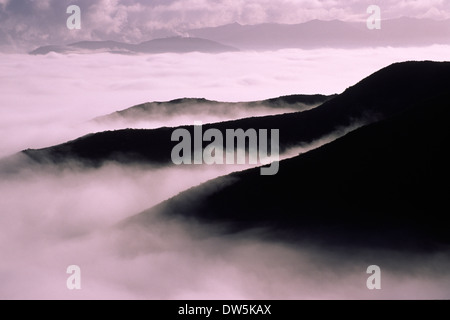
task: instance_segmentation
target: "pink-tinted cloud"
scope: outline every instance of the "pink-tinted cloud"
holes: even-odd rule
[[[90,119],[146,102],[155,101],[165,101],[185,97],[234,102],[259,100],[292,94],[327,94],[340,93],[366,76],[392,63],[408,60],[446,60],[449,55],[449,46],[434,46],[430,47],[402,49],[388,48],[349,50],[337,49],[300,50],[296,49],[271,52],[250,52],[224,53],[216,55],[193,53],[183,55],[173,54],[126,56],[108,54],[88,55],[68,55],[50,54],[46,56],[15,55],[1,54],[0,65],[0,156],[4,156],[28,148],[40,148],[67,141],[88,133],[107,129],[86,124]],[[177,125],[181,122],[192,123],[194,119],[180,118],[174,119],[156,119],[142,127],[156,127],[162,125]],[[246,113],[240,116],[251,116],[256,114]],[[210,121],[221,120],[212,117]]]
[[[223,1],[201,0],[171,0],[165,1],[155,0],[151,1],[135,0],[76,0],[68,2],[53,0],[40,1],[22,0],[9,1],[1,0],[0,7],[0,45],[12,42],[29,49],[37,45],[83,40],[102,40],[109,39],[136,42],[170,34],[182,34],[186,29],[221,25],[236,22],[243,24],[252,24],[272,22],[279,23],[299,23],[314,19],[331,20],[336,19],[348,21],[363,20],[367,18],[366,8],[374,3],[381,7],[383,20],[405,16],[421,18],[445,19],[450,17],[450,2],[441,0],[416,1],[412,0],[395,1],[389,0],[380,2],[369,0],[358,1],[352,0],[230,0]],[[69,31],[66,27],[67,14],[66,10],[69,3],[80,6],[82,14],[82,29]]]

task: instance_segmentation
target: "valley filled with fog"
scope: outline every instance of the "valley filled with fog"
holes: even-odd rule
[[[196,121],[207,123],[298,111],[288,105],[275,109],[262,105],[255,108],[241,108],[239,104],[225,113],[207,109],[201,112],[159,113],[144,121],[117,120],[113,123],[93,121],[93,119],[144,103],[185,98],[202,98],[226,103],[256,101],[294,94],[339,94],[374,72],[395,62],[410,60],[447,60],[450,53],[450,46],[435,46],[415,48],[317,49],[311,50],[289,49],[279,51],[137,55],[132,56],[104,53],[33,56],[24,54],[0,54],[0,156],[3,160],[0,172],[0,299],[320,299],[380,299],[449,298],[449,255],[439,252],[426,254],[380,249],[363,250],[340,248],[327,249],[313,244],[296,245],[266,238],[264,228],[229,234],[216,233],[213,227],[176,218],[156,219],[151,226],[121,226],[122,222],[188,189],[215,178],[246,169],[252,166],[150,166],[110,162],[98,168],[86,168],[79,164],[34,167],[9,170],[9,165],[27,161],[24,154],[17,155],[21,150],[49,147],[92,133],[128,128],[145,129],[191,125]],[[308,151],[347,133],[346,128],[336,128],[336,133],[290,150],[280,158],[287,158]],[[383,266],[383,291],[368,291],[366,267],[373,264]],[[80,265],[82,272],[82,291],[68,291],[66,285],[68,265]]]
[[[271,52],[246,52],[215,54],[190,53],[130,56],[109,54],[85,55],[65,55],[51,54],[44,56],[34,56],[23,54],[2,54],[0,62],[1,74],[0,97],[0,156],[6,156],[27,148],[41,148],[64,142],[88,133],[131,126],[125,123],[114,128],[96,127],[89,121],[94,118],[131,107],[145,102],[162,101],[183,98],[200,98],[228,102],[253,101],[294,94],[338,94],[375,71],[392,63],[409,60],[428,60],[443,61],[448,57],[450,46],[433,46],[420,48],[385,48],[352,50],[336,49],[301,50],[294,49]],[[184,114],[181,120],[171,117],[169,125],[203,119],[189,119]],[[152,127],[167,126],[166,119],[156,119],[147,125]],[[246,117],[243,111],[238,117]],[[210,120],[219,120],[217,115]]]

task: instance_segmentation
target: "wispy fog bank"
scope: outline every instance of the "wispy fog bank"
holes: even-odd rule
[[[259,100],[298,93],[305,94],[328,94],[339,93],[373,72],[394,62],[409,60],[448,60],[450,46],[432,46],[432,47],[399,49],[387,48],[352,50],[325,49],[317,50],[285,50],[273,52],[244,52],[213,55],[194,53],[181,55],[173,54],[142,56],[127,56],[107,54],[89,55],[66,55],[50,54],[46,56],[13,55],[3,54],[0,60],[0,157],[28,148],[40,148],[63,142],[97,130],[104,130],[106,127],[93,127],[87,122],[93,118],[127,108],[144,102],[163,101],[186,97],[191,97],[230,102]],[[190,119],[165,119],[149,124],[154,127],[160,124],[176,124]]]
[[[155,169],[109,164],[97,170],[86,170],[80,167],[51,168],[10,173],[5,163],[0,178],[0,299],[319,299],[417,299],[450,299],[449,257],[442,254],[418,254],[371,250],[349,252],[344,248],[331,251],[311,244],[293,245],[262,240],[266,230],[252,230],[244,234],[221,236],[213,233],[212,227],[171,220],[159,220],[148,226],[117,227],[117,223],[169,198],[186,189],[218,176],[243,169],[230,166],[216,167],[176,167]],[[148,101],[165,101],[182,97],[196,97],[222,101],[241,101],[258,100],[296,93],[308,94],[340,92],[377,70],[396,61],[433,59],[444,60],[449,57],[450,47],[436,46],[430,48],[342,50],[288,50],[260,53],[246,52],[211,55],[200,54],[139,56],[99,55],[64,55],[50,54],[46,56],[0,55],[0,158],[27,148],[47,147],[105,128],[88,122],[93,118]],[[366,288],[367,266],[380,265],[382,272],[382,290],[372,292]],[[68,265],[81,266],[81,290],[70,291],[66,287]],[[289,155],[307,151],[344,134],[348,128],[340,128],[335,134],[290,151]],[[172,124],[166,119],[155,119],[154,126]],[[190,121],[199,119],[179,119],[175,121]]]

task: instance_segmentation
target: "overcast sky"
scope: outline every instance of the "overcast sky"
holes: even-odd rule
[[[100,40],[111,39],[137,42],[152,39],[154,30],[163,28],[178,32],[190,28],[221,25],[236,22],[243,24],[254,24],[267,22],[288,23],[298,23],[314,19],[330,20],[334,19],[347,20],[364,20],[368,15],[366,11],[369,5],[378,4],[382,11],[382,20],[404,16],[423,18],[444,19],[450,18],[450,0],[385,0],[381,1],[369,0],[0,0],[0,45],[15,44],[23,47],[79,40]],[[81,8],[82,30],[67,30],[66,21],[69,16],[66,12],[68,6],[74,4]]]

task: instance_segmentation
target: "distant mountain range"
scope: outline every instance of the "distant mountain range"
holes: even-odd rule
[[[236,48],[218,43],[214,41],[192,37],[168,37],[148,41],[137,44],[131,44],[113,41],[84,41],[62,46],[53,45],[40,47],[29,53],[35,55],[44,55],[51,52],[62,53],[87,53],[106,52],[122,54],[138,54],[143,53],[147,54],[166,53],[185,53],[192,52],[215,53],[239,51]]]
[[[423,62],[397,64],[382,70],[351,89],[345,100],[343,95],[327,103],[337,106],[335,100],[348,102],[372,94],[382,98],[372,103],[378,105],[379,101],[393,99],[398,106],[392,116],[355,130],[347,135],[317,149],[280,163],[280,172],[274,176],[261,176],[258,169],[252,169],[216,179],[182,193],[141,214],[126,221],[124,225],[145,224],[161,217],[177,217],[185,221],[199,221],[210,224],[210,230],[217,232],[234,232],[253,230],[266,238],[281,239],[292,242],[306,242],[338,248],[342,246],[346,248],[371,247],[417,251],[449,250],[450,236],[446,222],[449,210],[446,184],[450,179],[448,144],[450,136],[450,128],[448,124],[450,93],[442,87],[450,85],[450,63],[437,63]],[[423,86],[418,100],[412,99],[416,87],[412,87],[409,94],[404,91],[411,84],[406,81],[394,81],[411,77],[417,82],[416,86]],[[440,90],[435,90],[426,83],[433,73],[436,77],[436,84],[440,83]],[[389,94],[381,83],[382,79],[394,87]],[[423,74],[427,80],[419,78]],[[393,92],[399,92],[395,98]]]
[[[420,62],[409,62],[392,65],[377,72],[351,87],[341,94],[330,99],[323,97],[326,102],[310,110],[277,115],[249,118],[204,125],[204,130],[211,128],[219,129],[224,135],[226,129],[280,129],[280,153],[295,147],[308,144],[343,130],[372,123],[389,118],[406,110],[414,104],[446,93],[450,84],[450,63]],[[91,166],[101,166],[104,162],[115,161],[122,163],[149,163],[155,165],[172,165],[171,151],[177,143],[170,140],[174,128],[148,129],[130,129],[102,132],[88,135],[60,145],[38,150],[27,150],[23,153],[38,163],[48,162],[61,164],[76,160]],[[293,96],[265,101],[278,106],[284,100],[292,104],[311,99],[306,96]],[[181,126],[194,136],[194,126]],[[202,99],[201,104],[208,105],[207,101]]]
[[[380,30],[369,30],[366,26],[366,22],[347,22],[336,20],[327,21],[319,20],[314,20],[298,24],[279,24],[271,23],[252,25],[242,25],[237,23],[216,27],[187,30],[183,33],[189,37],[181,37],[169,32],[160,33],[168,36],[136,44],[130,44],[113,41],[86,41],[65,45],[52,45],[40,47],[30,53],[32,54],[46,54],[50,52],[66,53],[101,52],[106,52],[126,54],[147,53],[159,53],[170,52],[183,53],[196,51],[200,52],[213,53],[227,52],[241,50],[272,50],[288,48],[301,48],[305,49],[324,48],[349,48],[391,46],[396,47],[425,46],[435,44],[450,44],[450,20],[438,21],[429,19],[405,18],[395,19],[382,21]]]
[[[364,22],[347,22],[336,20],[327,21],[315,20],[304,23],[288,25],[284,24],[241,25],[237,23],[217,27],[192,30],[186,32],[191,36],[199,37],[212,40],[239,48],[243,50],[260,50],[290,48],[299,48],[308,49],[329,47],[334,48],[344,48],[390,46],[398,47],[409,46],[422,46],[434,44],[450,44],[450,20],[439,21],[428,19],[404,18],[381,21],[381,30],[369,30]]]

